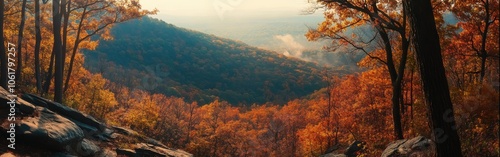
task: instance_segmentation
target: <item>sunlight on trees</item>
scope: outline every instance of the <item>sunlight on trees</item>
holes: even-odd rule
[[[3,14],[0,41],[20,41],[21,57],[19,92],[36,93],[48,98],[56,98],[55,90],[63,103],[108,124],[128,127],[159,140],[170,147],[183,149],[197,156],[319,156],[330,150],[341,152],[354,140],[365,141],[367,149],[362,152],[364,156],[379,156],[389,142],[399,138],[408,138],[422,135],[430,138],[432,134],[427,106],[413,45],[409,44],[411,32],[402,1],[373,0],[367,1],[319,0],[316,4],[325,9],[323,22],[306,34],[308,40],[326,40],[331,42],[325,46],[327,50],[342,53],[361,53],[366,56],[356,64],[363,70],[348,73],[324,71],[312,63],[307,63],[265,50],[250,47],[231,40],[201,34],[191,30],[165,32],[137,29],[133,25],[125,24],[121,27],[114,27],[120,23],[134,19],[143,18],[137,23],[159,30],[176,27],[144,15],[156,14],[156,10],[143,10],[137,1],[75,0],[62,0],[60,26],[53,30],[52,2],[36,0],[32,1],[6,0],[1,3],[0,15]],[[466,1],[432,1],[433,11],[442,50],[443,61],[458,132],[464,156],[495,156],[499,154],[499,97],[499,15],[498,0]],[[109,54],[132,56],[134,64],[153,58],[165,63],[158,67],[165,73],[147,72],[148,67],[142,70],[99,59],[88,62],[98,64],[96,73],[83,65],[93,56]],[[142,77],[156,77],[163,75],[181,80],[163,79],[156,84],[165,91],[139,89]],[[0,61],[0,71],[5,72],[5,49],[3,44]],[[61,42],[54,44],[54,31],[61,28]],[[129,34],[141,34],[148,42],[137,42]],[[54,86],[54,71],[62,66],[58,74],[58,90]],[[99,48],[99,43],[117,41],[114,46]],[[24,27],[19,20],[24,8],[26,12]],[[150,55],[169,55],[167,60],[162,60]],[[61,48],[62,57],[52,52],[57,47]],[[1,74],[0,85],[4,86],[6,76]],[[143,51],[143,47],[152,45],[157,48]],[[215,53],[223,57],[210,57],[207,53]],[[184,52],[176,54],[163,54],[167,51]],[[196,78],[194,74],[200,74],[208,78]],[[112,27],[117,28],[118,34],[112,34]],[[245,65],[237,70],[233,64]],[[235,60],[230,64],[225,64],[229,60]],[[315,90],[310,86],[323,88]]]

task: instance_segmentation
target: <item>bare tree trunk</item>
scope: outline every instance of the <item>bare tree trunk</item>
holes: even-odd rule
[[[481,51],[481,56],[480,54],[481,60],[480,75],[480,82],[483,82],[485,74],[486,68],[486,62],[488,55],[487,57],[487,53],[486,50],[482,50],[484,51]]]
[[[389,37],[387,33],[383,28],[379,27],[377,29],[384,43],[384,47],[386,54],[386,63],[390,76],[391,80],[392,92],[392,99],[391,97],[392,105],[392,112],[394,128],[394,134],[396,138],[397,139],[401,139],[405,138],[403,136],[401,120],[400,108],[401,86],[401,79],[396,70],[394,63],[392,50],[392,46],[391,46]],[[405,63],[406,61],[402,62]]]
[[[68,30],[67,32],[69,17],[71,12],[70,11],[71,4],[71,0],[67,0],[67,4],[62,3],[64,4],[61,7],[61,11],[62,11],[61,15],[63,16],[63,34],[62,38],[63,38],[62,42],[63,58],[65,58],[66,54],[67,36]]]
[[[62,87],[63,86],[62,82],[63,80],[64,62],[62,46],[61,31],[61,11],[63,7],[60,6],[60,1],[63,5],[65,2],[65,0],[59,1],[61,0],[54,0],[52,1],[53,5],[53,33],[54,39],[53,52],[55,56],[55,76],[54,85],[55,83],[54,90],[54,101],[57,102],[62,103],[63,96]]]
[[[35,73],[36,85],[38,93],[41,94],[42,92],[42,86],[40,70],[40,45],[42,38],[41,39],[40,20],[40,0],[35,0],[35,26],[36,38],[34,54],[35,66]]]
[[[42,95],[45,94],[47,94],[49,90],[52,78],[53,78],[54,61],[55,56],[54,52],[52,52],[50,57],[49,68],[47,72],[43,89],[43,91]]]
[[[27,0],[23,0],[22,5],[21,16],[21,20],[18,33],[18,39],[17,44],[18,50],[17,54],[18,60],[16,72],[16,80],[21,80],[22,62],[22,44],[24,25],[25,25],[26,7]]]
[[[435,143],[436,141],[436,152],[438,157],[446,157],[450,156],[457,157],[462,157],[459,135],[457,133],[454,117],[454,113],[449,91],[448,83],[446,77],[442,59],[440,43],[432,8],[430,0],[405,0],[409,17],[410,17],[411,26],[413,33],[413,42],[415,47],[417,62],[419,65],[426,102],[428,106],[430,114],[430,121],[432,128]]]
[[[3,2],[0,2],[0,31],[0,74],[0,86],[1,86],[6,89],[7,89],[7,75],[8,69],[7,62],[7,58],[5,46],[4,35],[4,26],[3,28],[4,22],[4,11],[5,1],[1,1]]]
[[[491,13],[490,15],[490,10],[489,5],[490,7],[489,0],[486,0],[481,2],[485,3],[484,4],[486,15],[484,21],[485,25],[481,35],[481,42],[480,59],[481,57],[480,81],[482,82],[484,78],[486,70],[486,62],[488,55],[486,48],[487,34],[488,36],[489,27],[491,24],[490,19]]]
[[[67,32],[69,16],[70,14],[71,0],[68,0],[66,5],[64,2],[63,5],[61,7],[63,18],[63,34],[62,47],[62,51],[63,65],[66,58],[67,46],[67,36],[68,30]],[[67,86],[61,87],[61,89],[64,97],[64,92],[66,91],[68,84],[65,85]],[[61,78],[62,81],[65,78]],[[62,0],[64,1],[66,0]],[[64,74],[64,71],[63,72]]]
[[[400,86],[400,97],[401,113],[404,114],[406,108],[404,102],[404,98],[402,94],[403,92],[403,86],[402,88],[403,82],[402,84],[405,74],[406,65],[408,58],[409,44],[410,44],[408,39],[406,36],[406,30],[407,26],[406,22],[407,20],[407,16],[406,11],[404,5],[405,5],[403,2],[403,10],[402,14],[403,14],[402,26],[402,30],[399,31],[401,39],[401,49],[402,53],[399,66],[398,69],[398,77],[396,80],[396,84],[397,82]]]

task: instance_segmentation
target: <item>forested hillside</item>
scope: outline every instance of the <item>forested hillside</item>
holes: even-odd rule
[[[147,17],[116,25],[111,31],[114,40],[101,40],[95,51],[86,51],[86,66],[93,72],[102,73],[104,77],[114,82],[125,85],[171,96],[185,97],[192,101],[207,103],[218,97],[233,104],[246,104],[272,102],[282,104],[286,102],[309,94],[321,88],[324,84],[319,76],[320,68],[314,64],[281,55],[271,51],[255,48],[242,43],[177,27],[159,20]]]
[[[177,27],[147,16],[157,13],[157,10],[143,10],[138,0],[55,0],[49,1],[5,0],[0,3],[0,46],[0,140],[0,156],[64,156],[71,155],[90,156],[86,150],[107,156],[155,154],[161,157],[173,152],[177,156],[282,156],[286,157],[349,156],[363,157],[370,156],[429,156],[448,157],[451,151],[455,156],[492,157],[500,155],[500,61],[499,0],[456,1],[406,0],[402,1],[358,0],[324,0],[308,1],[313,4],[312,11],[323,11],[324,20],[305,34],[308,40],[325,42],[323,51],[337,54],[324,55],[318,51],[304,51],[303,57],[318,57],[327,60],[341,58],[335,65],[344,63],[352,53],[357,66],[330,69],[273,52],[252,47],[242,43]],[[279,7],[283,4],[261,2],[257,4]],[[193,2],[177,1],[168,4],[184,3],[191,7]],[[3,146],[15,144],[16,149]]]

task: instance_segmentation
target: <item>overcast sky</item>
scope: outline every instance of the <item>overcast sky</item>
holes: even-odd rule
[[[155,16],[163,19],[166,17],[200,17],[212,19],[225,20],[251,18],[266,18],[273,17],[296,16],[300,14],[302,10],[306,9],[310,4],[305,0],[141,0],[142,7],[145,9],[150,9],[157,8],[160,12]]]

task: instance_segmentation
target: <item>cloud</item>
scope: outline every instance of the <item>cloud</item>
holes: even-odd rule
[[[284,35],[277,35],[273,37],[279,41],[280,41],[280,48],[283,52],[282,53],[287,56],[297,57],[298,58],[302,58],[302,54],[305,49],[305,47],[301,44],[296,41],[294,37],[290,34],[286,34]]]

